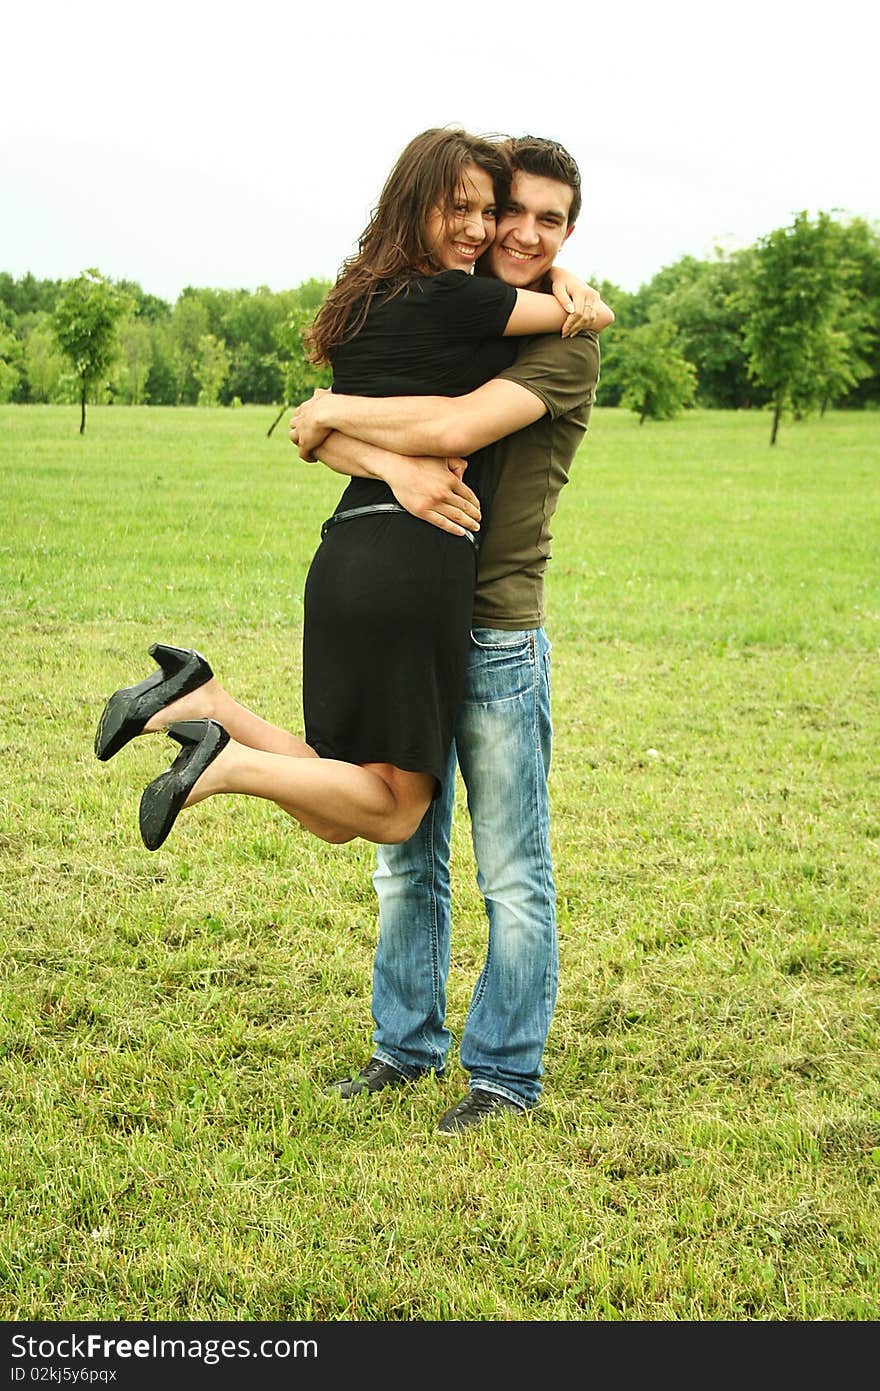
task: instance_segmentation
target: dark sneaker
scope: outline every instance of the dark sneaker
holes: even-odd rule
[[[513,1102],[503,1095],[481,1088],[475,1088],[442,1115],[437,1128],[444,1133],[455,1134],[480,1123],[491,1115],[504,1112],[524,1115],[526,1108]]]
[[[335,1092],[344,1098],[364,1092],[374,1092],[409,1083],[412,1079],[394,1067],[373,1056],[363,1068],[349,1076],[332,1083],[326,1090],[331,1093]]]

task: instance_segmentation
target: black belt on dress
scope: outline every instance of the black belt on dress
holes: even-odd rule
[[[338,523],[367,515],[386,513],[403,513],[408,510],[397,503],[386,503],[364,506],[345,510],[335,513],[324,522],[321,529],[321,538],[325,536],[328,528]],[[473,546],[478,547],[478,540],[472,532],[465,530],[464,534]]]

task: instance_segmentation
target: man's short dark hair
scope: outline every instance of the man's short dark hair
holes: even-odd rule
[[[569,227],[575,223],[581,208],[581,177],[577,163],[564,146],[553,140],[527,135],[508,140],[508,148],[514,170],[518,169],[525,173],[552,179],[569,186],[572,191],[572,200],[568,218]]]

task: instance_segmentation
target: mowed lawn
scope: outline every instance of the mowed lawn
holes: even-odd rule
[[[139,792],[174,752],[164,737],[139,740],[106,766],[93,757],[94,728],[108,693],[149,673],[153,640],[199,647],[232,693],[298,733],[302,586],[321,526],[342,486],[333,474],[300,462],[271,410],[92,408],[81,438],[76,407],[0,407],[0,414],[2,669],[0,1128],[0,1320],[370,1320],[875,1320],[880,1314],[880,1091],[878,1087],[880,758],[880,415],[837,412],[784,427],[772,449],[768,414],[696,412],[664,425],[599,408],[560,503],[548,586],[554,681],[553,841],[559,901],[561,980],[541,1103],[524,1121],[492,1124],[454,1140],[437,1134],[436,1119],[467,1085],[454,1054],[444,1079],[344,1105],[321,1088],[370,1053],[370,986],[377,922],[369,844],[325,847],[267,802],[219,798],[183,816],[163,849],[148,854],[136,829]],[[458,1036],[486,943],[463,804],[455,825],[455,916],[449,1023]]]

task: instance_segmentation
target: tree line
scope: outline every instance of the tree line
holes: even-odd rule
[[[309,364],[302,345],[302,336],[330,287],[330,282],[312,279],[279,293],[262,286],[255,291],[185,287],[173,306],[128,280],[113,281],[92,267],[70,281],[39,280],[29,274],[18,280],[0,272],[0,400],[22,403],[80,403],[84,430],[86,401],[132,405],[231,405],[253,403],[279,406],[306,398],[317,385],[329,385],[330,374]]]
[[[599,403],[637,411],[640,420],[670,418],[689,406],[732,409],[771,408],[771,444],[785,413],[798,417],[829,406],[870,407],[880,403],[880,230],[863,219],[803,213],[744,250],[703,260],[686,255],[632,294],[606,280],[594,281],[616,313],[616,324],[604,334]],[[308,363],[302,337],[331,284],[314,278],[284,292],[185,288],[173,306],[130,281],[112,281],[92,268],[65,282],[0,274],[0,402],[80,402],[83,431],[88,400],[123,404],[202,405],[267,404],[277,409],[270,431],[288,406],[329,382],[329,373]]]
[[[822,211],[813,220],[804,212],[744,250],[708,261],[687,257],[662,270],[633,296],[604,281],[599,287],[617,315],[615,326],[603,334],[601,404],[626,406],[644,418],[670,418],[688,406],[735,409],[772,408],[771,444],[785,412],[797,418],[830,406],[862,408],[880,405],[880,229],[861,218],[838,219]]]

